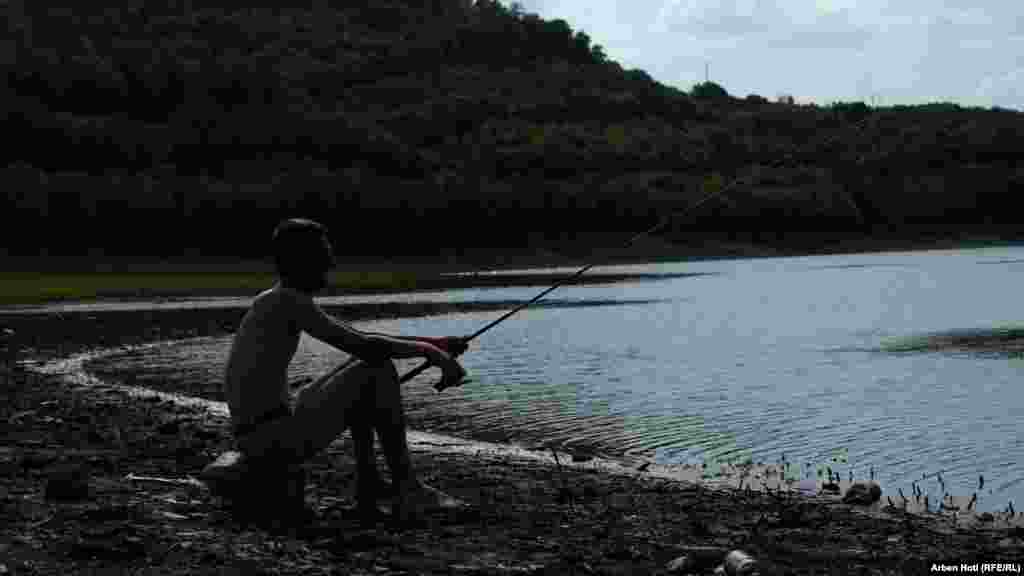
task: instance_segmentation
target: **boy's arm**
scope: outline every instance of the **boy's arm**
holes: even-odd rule
[[[468,339],[465,337],[426,337],[412,336],[392,335],[360,331],[360,333],[369,336],[382,336],[387,338],[427,343],[441,349],[454,357],[458,357],[468,349]]]
[[[298,328],[313,337],[365,361],[376,361],[381,359],[426,357],[433,363],[441,364],[448,360],[448,355],[436,347],[426,342],[394,338],[383,335],[363,333],[342,322],[336,320],[322,311],[310,297],[299,297],[295,319]]]

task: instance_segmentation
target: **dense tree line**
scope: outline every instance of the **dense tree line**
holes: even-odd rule
[[[1024,114],[1002,110],[967,109],[949,104],[874,109],[858,102],[809,107],[772,103],[756,94],[737,99],[716,83],[697,84],[689,93],[660,84],[641,70],[624,70],[581,30],[488,0],[465,12],[454,2],[342,2],[323,0],[305,6],[249,7],[235,1],[75,3],[64,7],[44,1],[4,4],[7,44],[4,134],[16,144],[3,169],[5,242],[11,252],[72,251],[94,248],[144,254],[177,253],[184,243],[209,254],[258,255],[267,229],[283,215],[309,214],[335,225],[339,239],[363,251],[430,250],[433,243],[490,245],[506,249],[586,231],[632,232],[714,193],[736,176],[744,183],[686,215],[665,232],[670,238],[706,234],[778,242],[800,231],[879,233],[917,226],[961,231],[1010,224],[1024,172],[1020,149]],[[388,239],[366,241],[384,229]]]

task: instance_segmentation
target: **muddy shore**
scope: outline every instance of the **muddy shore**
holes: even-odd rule
[[[230,443],[224,421],[202,411],[154,399],[138,399],[112,388],[77,389],[61,384],[58,376],[40,376],[14,364],[0,370],[0,574],[196,574],[631,574],[664,573],[668,562],[688,553],[698,563],[678,573],[710,574],[727,551],[738,547],[760,560],[762,574],[876,573],[880,574],[930,573],[933,564],[1024,562],[1024,532],[1020,529],[962,528],[944,517],[909,514],[895,508],[878,515],[831,500],[706,487],[636,474],[618,475],[505,456],[414,450],[414,461],[424,479],[472,504],[472,511],[455,517],[431,517],[421,526],[399,528],[385,523],[372,530],[358,527],[352,510],[353,466],[347,437],[310,463],[306,500],[317,512],[316,520],[295,534],[280,533],[237,523],[201,488],[126,479],[129,474],[174,479],[192,477]],[[3,323],[15,331],[20,345],[19,358],[56,358],[95,348],[195,336],[230,334],[242,309],[9,316]],[[389,312],[364,310],[365,319]]]

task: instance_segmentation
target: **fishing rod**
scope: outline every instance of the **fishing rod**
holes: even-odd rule
[[[695,203],[677,211],[673,211],[661,218],[657,224],[632,236],[619,250],[627,250],[640,238],[654,234],[667,225],[675,216],[687,213],[699,207],[708,201],[734,189],[745,181],[750,175],[746,177],[735,177],[724,186],[707,194]],[[463,339],[467,344],[522,310],[541,300],[545,296],[560,287],[578,278],[599,263],[595,261],[583,266],[573,274],[556,282],[529,300],[520,304]],[[839,137],[838,133],[830,138],[812,146],[792,151],[775,163],[769,163],[769,167],[781,166],[792,159],[796,154],[826,146]],[[432,366],[432,362],[428,360],[400,377],[399,383],[407,382]],[[870,114],[852,125],[853,132],[858,130],[876,114]],[[439,392],[448,387],[440,380],[434,387]],[[851,201],[855,209],[859,212],[857,205]]]

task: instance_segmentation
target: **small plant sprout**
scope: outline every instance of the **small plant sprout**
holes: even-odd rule
[[[783,473],[784,473],[784,480],[788,483],[792,483],[798,481],[800,478],[800,474],[798,468],[791,463],[786,463]]]
[[[703,475],[706,478],[714,478],[718,477],[721,473],[721,465],[716,459],[712,458],[709,463],[706,459],[703,465],[705,469]]]

